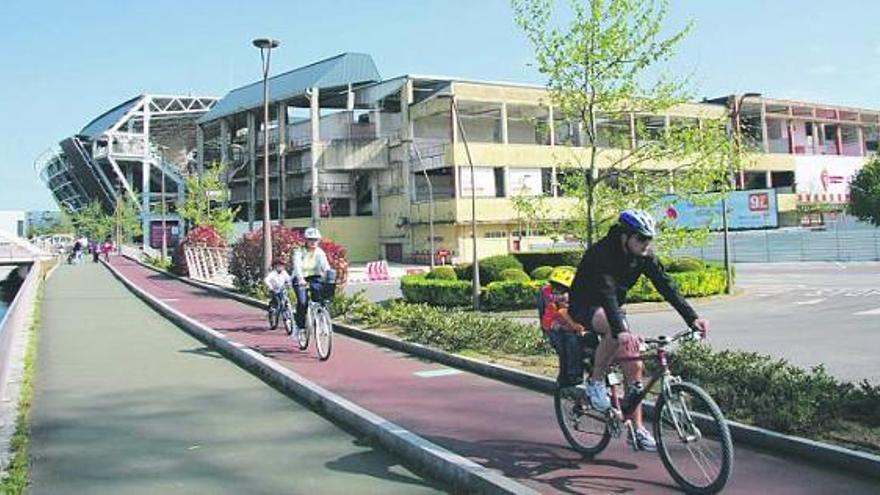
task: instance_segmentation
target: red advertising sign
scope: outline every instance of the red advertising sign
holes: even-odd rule
[[[749,195],[749,211],[766,211],[770,209],[770,204],[768,193],[757,193]]]

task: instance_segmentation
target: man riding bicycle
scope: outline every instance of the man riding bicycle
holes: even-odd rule
[[[652,242],[657,234],[655,219],[643,210],[625,210],[619,215],[618,222],[606,236],[586,251],[578,267],[571,291],[571,313],[574,319],[602,338],[595,352],[593,368],[586,387],[587,394],[593,409],[606,412],[611,406],[604,380],[606,369],[617,360],[621,360],[621,366],[629,387],[627,396],[641,389],[644,364],[640,359],[640,338],[632,334],[623,308],[628,291],[642,275],[647,276],[667,302],[671,304],[690,327],[705,334],[709,329],[709,322],[699,317],[693,308],[682,296],[651,249]],[[632,418],[636,431],[637,446],[643,450],[656,450],[656,443],[642,423],[642,410],[639,406],[633,413]]]
[[[293,257],[293,277],[296,282],[295,292],[297,299],[297,303],[295,319],[296,325],[299,329],[305,328],[305,318],[308,301],[308,289],[317,294],[326,300],[331,299],[335,291],[335,278],[336,272],[331,268],[326,254],[318,245],[321,239],[321,233],[317,228],[311,227],[306,229],[304,233],[305,241],[305,250],[295,250]]]

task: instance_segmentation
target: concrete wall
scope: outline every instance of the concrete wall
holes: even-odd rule
[[[346,248],[350,262],[358,262],[373,261],[379,258],[378,223],[378,219],[371,217],[339,217],[335,218],[322,219],[319,225],[322,236],[329,238]],[[288,227],[306,227],[310,225],[310,219],[294,219],[284,221]]]
[[[19,237],[24,238],[27,232],[26,212],[22,210],[0,210],[0,231]]]

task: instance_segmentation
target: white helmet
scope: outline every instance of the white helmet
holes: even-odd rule
[[[321,233],[316,227],[310,227],[305,230],[304,235],[305,239],[310,240],[321,240]]]

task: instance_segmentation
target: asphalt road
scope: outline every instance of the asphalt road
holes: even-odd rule
[[[438,493],[441,487],[403,468],[398,459],[330,423],[317,414],[286,397],[199,343],[136,299],[102,266],[89,263],[79,266],[61,266],[49,280],[44,298],[32,424],[32,494],[105,494],[224,493],[236,494],[321,493]]]
[[[795,263],[742,263],[736,265],[738,296],[720,297],[694,303],[700,314],[710,319],[712,327],[709,343],[718,349],[735,349],[758,352],[786,359],[798,365],[808,367],[823,364],[837,377],[852,381],[867,379],[877,385],[880,381],[880,262],[837,263],[833,262],[799,262]],[[630,312],[630,320],[641,334],[670,333],[680,329],[682,322],[671,308],[651,305],[651,311],[646,313],[643,307]],[[398,281],[352,284],[345,291],[350,294],[364,288],[367,298],[375,301],[401,297]]]
[[[710,320],[712,327],[709,343],[717,348],[747,350],[784,358],[800,366],[809,367],[824,364],[831,373],[840,378],[853,381],[865,379],[877,384],[880,380],[880,263],[807,263],[737,264],[738,286],[744,293],[735,296],[719,298],[695,304],[699,313]],[[630,320],[641,334],[668,333],[681,327],[681,320],[671,308],[655,312],[630,314]]]

